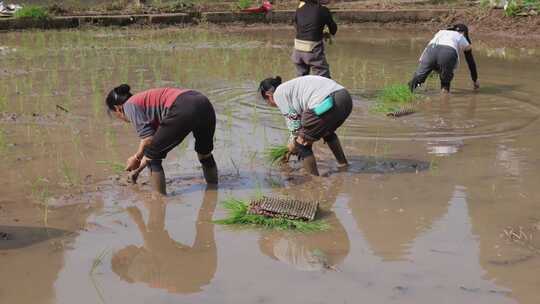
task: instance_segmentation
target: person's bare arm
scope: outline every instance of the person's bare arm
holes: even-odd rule
[[[153,137],[149,136],[141,140],[137,151],[133,156],[129,157],[127,161],[126,168],[127,171],[131,171],[136,169],[140,166],[141,162],[142,159],[144,155],[144,151],[145,147],[149,145],[151,142]]]

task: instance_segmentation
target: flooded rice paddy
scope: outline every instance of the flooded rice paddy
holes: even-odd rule
[[[258,99],[257,84],[262,78],[278,74],[287,79],[293,77],[294,68],[289,60],[292,32],[283,28],[226,32],[216,28],[124,29],[0,33],[0,299],[1,303],[363,303],[540,303],[540,265],[540,155],[539,49],[492,48],[474,36],[482,89],[473,94],[464,63],[457,74],[452,95],[447,99],[439,98],[436,80],[420,91],[424,99],[418,113],[395,120],[368,111],[376,92],[387,84],[407,81],[430,34],[355,28],[342,31],[327,51],[334,78],[352,91],[356,104],[352,115],[339,132],[352,165],[347,172],[339,172],[328,148],[318,143],[315,148],[323,178],[304,177],[296,162],[284,170],[268,165],[263,152],[269,145],[282,143],[288,138],[281,116]],[[170,154],[166,162],[169,196],[159,200],[148,194],[149,185],[126,186],[120,172],[125,159],[135,151],[138,141],[130,125],[112,120],[104,110],[104,97],[110,88],[125,81],[136,91],[158,86],[180,86],[200,90],[214,103],[218,117],[215,154],[222,179],[218,189],[206,189],[190,137]],[[333,228],[324,233],[300,234],[218,226],[211,221],[225,216],[219,202],[230,197],[247,198],[258,193],[322,200],[323,217]]]

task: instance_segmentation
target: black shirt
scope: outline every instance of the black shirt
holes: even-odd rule
[[[314,41],[319,41],[323,39],[323,34],[324,26],[328,25],[331,34],[335,35],[337,31],[337,25],[333,19],[331,14],[328,8],[317,3],[309,2],[306,1],[304,5],[296,10],[294,21],[297,33],[296,38],[301,40]]]

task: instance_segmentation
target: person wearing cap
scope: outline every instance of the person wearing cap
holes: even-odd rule
[[[478,89],[479,85],[477,69],[472,50],[472,46],[467,26],[463,24],[455,24],[445,30],[438,31],[424,50],[420,58],[418,67],[412,79],[409,83],[410,90],[413,91],[424,82],[432,71],[438,72],[440,77],[441,89],[443,93],[449,93],[451,82],[454,76],[454,70],[458,67],[459,61],[459,53],[463,51],[469,70],[474,89]]]
[[[218,173],[216,163],[212,154],[216,120],[214,108],[206,96],[194,90],[175,88],[156,88],[132,94],[129,85],[123,84],[110,91],[106,98],[106,105],[109,111],[117,118],[125,122],[132,124],[140,138],[140,143],[136,153],[127,159],[126,171],[138,171],[148,166],[151,172],[150,177],[154,191],[164,195],[166,194],[165,176],[162,165],[162,161],[173,148],[180,144],[189,133],[193,133],[195,140],[195,149],[202,167],[204,178],[208,184],[218,184]]]
[[[313,74],[329,78],[331,77],[329,65],[326,59],[323,40],[325,37],[324,30],[327,25],[330,35],[335,35],[338,29],[329,9],[321,4],[320,0],[305,0],[300,2],[293,19],[296,30],[293,53],[291,58],[297,70],[297,76],[301,76]],[[326,3],[329,1],[321,1]]]
[[[322,138],[333,153],[338,163],[338,168],[344,168],[349,165],[344,154],[338,137],[335,132],[345,121],[352,111],[352,99],[348,91],[334,80],[315,75],[309,75],[296,78],[283,83],[280,76],[265,79],[260,83],[259,90],[263,98],[270,106],[277,107],[285,118],[291,137],[289,145],[289,152],[298,156],[307,172],[313,175],[319,175],[316,161],[311,145]]]

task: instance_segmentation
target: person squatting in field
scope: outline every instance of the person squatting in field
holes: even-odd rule
[[[472,46],[467,26],[463,24],[455,24],[447,29],[438,31],[424,50],[420,58],[418,67],[412,79],[409,83],[410,90],[413,91],[419,86],[424,83],[431,72],[436,70],[439,74],[442,93],[448,93],[454,76],[454,72],[457,68],[459,64],[459,52],[463,52],[468,65],[474,89],[478,89],[479,85],[477,69],[472,50]]]
[[[209,184],[218,184],[218,178],[217,166],[212,154],[216,120],[214,109],[207,97],[194,90],[174,88],[157,88],[144,91],[133,95],[128,84],[123,84],[111,90],[106,99],[106,104],[109,110],[119,119],[132,124],[141,140],[137,152],[127,159],[126,170],[131,171],[144,168],[146,166],[150,167],[152,185],[155,191],[165,195],[166,191],[165,176],[162,165],[162,161],[173,148],[180,144],[189,133],[193,132],[195,140],[195,149],[202,167],[205,180]]]
[[[259,90],[263,98],[270,106],[277,107],[284,116],[286,120],[288,128],[291,133],[291,139],[289,143],[289,152],[297,155],[302,162],[305,170],[313,175],[319,175],[317,164],[312,149],[313,143],[323,138],[333,153],[338,163],[338,167],[347,167],[348,163],[343,151],[338,137],[335,132],[345,121],[352,111],[352,99],[348,91],[342,86],[333,80],[320,76],[310,75],[296,78],[283,83],[280,76],[265,79],[260,83]]]

